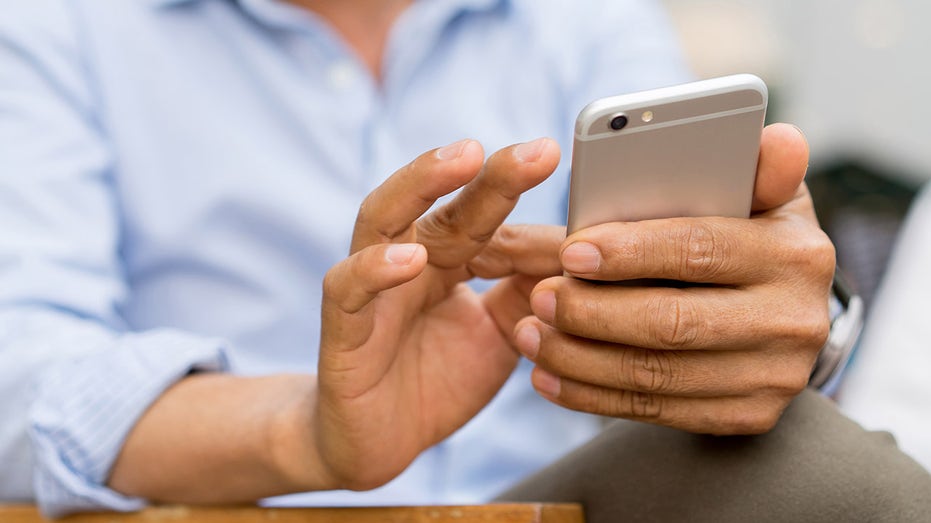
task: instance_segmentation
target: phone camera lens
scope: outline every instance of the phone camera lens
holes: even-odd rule
[[[610,122],[610,128],[616,131],[623,129],[628,123],[628,118],[624,115],[617,115],[612,118]]]

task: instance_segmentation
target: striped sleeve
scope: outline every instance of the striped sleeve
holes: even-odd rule
[[[166,389],[189,373],[201,371],[224,371],[228,367],[221,341],[170,330],[158,330],[144,333],[123,335],[115,339],[111,346],[81,358],[56,364],[39,376],[35,397],[29,415],[30,433],[35,461],[34,487],[39,505],[45,515],[55,517],[75,512],[105,509],[124,511],[137,510],[145,504],[143,500],[124,496],[106,487],[109,472],[128,434],[140,416]]]

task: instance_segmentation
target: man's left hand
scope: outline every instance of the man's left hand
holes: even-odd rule
[[[532,378],[536,390],[555,403],[573,409],[665,425],[695,432],[722,434],[762,433],[772,428],[789,402],[806,387],[811,369],[829,331],[828,296],[835,265],[833,246],[817,223],[808,191],[802,182],[808,161],[808,147],[802,134],[792,126],[776,124],[764,130],[754,198],[754,215],[749,219],[726,218],[681,218],[605,224],[579,231],[567,238],[560,251],[563,268],[574,277],[551,277],[537,285],[530,300],[535,316],[524,318],[514,329],[519,350],[537,365]],[[688,283],[684,286],[616,285],[602,282],[659,278]]]

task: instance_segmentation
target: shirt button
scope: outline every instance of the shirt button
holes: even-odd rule
[[[327,81],[332,88],[338,90],[344,90],[350,87],[355,82],[357,75],[355,65],[348,61],[343,61],[330,66],[327,72]]]

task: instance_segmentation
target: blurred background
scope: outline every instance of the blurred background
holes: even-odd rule
[[[925,52],[931,48],[931,34],[923,22],[931,17],[931,2],[918,0],[663,0],[677,26],[693,70],[701,78],[741,72],[753,72],[766,80],[771,92],[769,120],[793,122],[804,130],[811,144],[812,157],[808,180],[822,224],[837,246],[839,263],[869,305],[884,270],[899,227],[916,192],[931,175],[931,104],[925,100],[931,90],[931,73]]]

